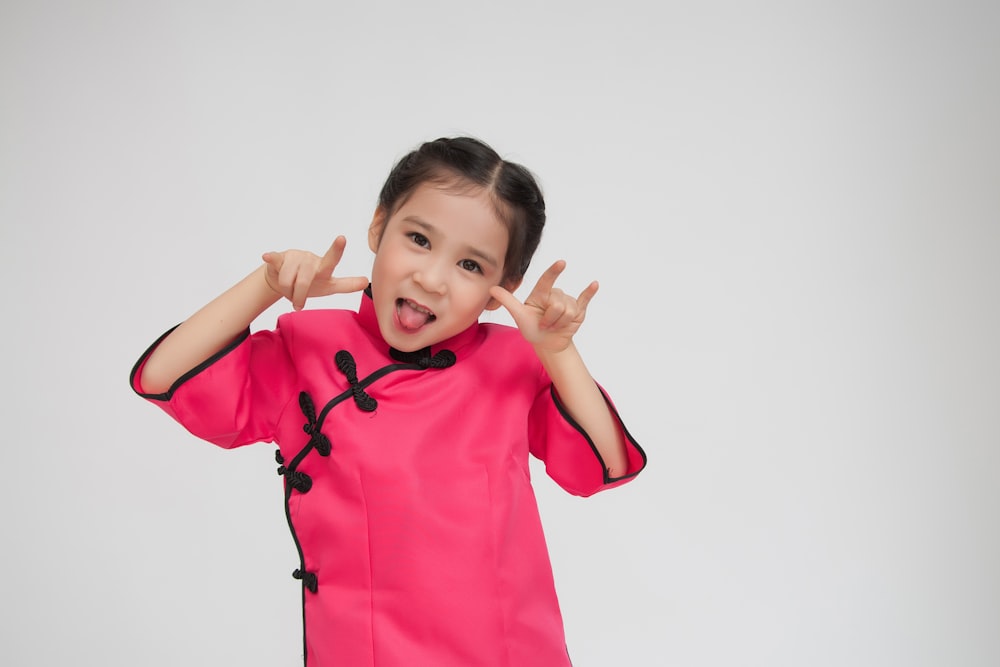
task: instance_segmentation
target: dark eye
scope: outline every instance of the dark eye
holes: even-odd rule
[[[464,269],[471,272],[482,272],[479,264],[473,260],[465,259],[458,264]]]
[[[408,234],[408,235],[415,244],[421,247],[427,247],[429,244],[429,240],[423,235],[417,232],[412,232]]]

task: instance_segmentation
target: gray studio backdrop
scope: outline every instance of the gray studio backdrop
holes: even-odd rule
[[[156,336],[255,267],[263,251],[297,246],[322,251],[339,232],[349,237],[344,274],[369,273],[364,234],[381,183],[394,160],[421,141],[459,133],[479,136],[538,174],[549,201],[550,224],[527,282],[556,258],[567,259],[566,289],[602,281],[578,343],[651,461],[634,484],[584,501],[564,494],[536,467],[535,481],[576,666],[993,667],[1000,663],[1000,130],[1000,5],[988,2],[390,2],[6,2],[0,3],[0,215],[5,289],[0,663],[7,665],[300,665],[299,585],[288,576],[296,564],[269,444],[226,453],[196,440],[129,391],[126,377],[135,358]],[[354,307],[354,295],[312,305]],[[257,323],[270,327],[281,304]]]

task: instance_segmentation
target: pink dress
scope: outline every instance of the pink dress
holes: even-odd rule
[[[547,473],[568,492],[584,497],[631,480],[645,465],[646,455],[622,426],[630,461],[626,475],[611,479],[591,441],[562,408],[536,355],[514,327],[480,323],[430,349],[407,354],[388,349],[379,332],[370,297],[364,296],[359,311],[313,310],[282,315],[275,331],[245,332],[233,343],[183,376],[164,394],[145,394],[137,378],[156,341],[137,362],[130,377],[134,390],[163,409],[193,434],[226,449],[261,441],[277,443],[287,520],[301,559],[293,575],[302,582],[304,663],[311,667],[425,667],[566,667],[570,665],[547,549],[529,476],[528,453],[544,461]]]

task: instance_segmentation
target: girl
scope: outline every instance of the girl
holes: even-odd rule
[[[545,217],[543,197],[531,174],[473,138],[453,138],[425,143],[396,163],[383,188],[367,236],[374,258],[371,278],[333,276],[346,244],[339,236],[322,257],[299,250],[264,253],[262,266],[155,342],[132,368],[131,386],[196,435],[227,449],[259,441],[276,442],[287,520],[301,560],[293,575],[302,584],[304,663],[310,666],[557,667],[570,665],[539,514],[529,480],[528,453],[544,461],[547,473],[568,492],[584,496],[630,481],[645,465],[646,456],[624,427],[610,401],[591,378],[572,341],[599,286],[592,282],[576,299],[553,286],[565,263],[559,260],[546,270],[523,303],[514,296],[540,239]],[[307,298],[364,290],[359,310],[302,310]],[[280,316],[275,331],[248,332],[252,321],[283,296],[297,311]],[[477,323],[481,312],[503,306],[518,327]]]

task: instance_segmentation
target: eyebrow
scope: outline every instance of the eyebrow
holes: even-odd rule
[[[472,257],[481,260],[499,270],[500,264],[498,260],[488,253],[473,246],[466,246],[465,249]],[[430,233],[433,233],[439,236],[443,235],[435,226],[417,216],[411,215],[404,217],[402,221],[411,223],[421,228]]]

